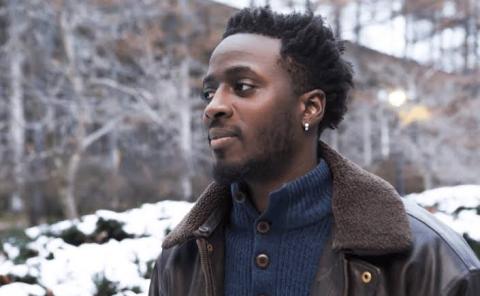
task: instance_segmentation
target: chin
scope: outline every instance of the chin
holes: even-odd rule
[[[237,182],[243,180],[248,170],[244,164],[242,163],[216,159],[212,169],[212,174],[215,181],[220,184],[228,185],[234,182]]]
[[[217,166],[239,167],[243,166],[246,162],[233,153],[229,152],[230,153],[227,153],[223,151],[215,151],[213,154],[214,165]]]

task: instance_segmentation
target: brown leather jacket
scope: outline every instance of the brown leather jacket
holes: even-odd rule
[[[311,295],[329,296],[334,295],[390,295],[395,296],[418,295],[428,296],[459,295],[480,296],[480,263],[463,239],[457,234],[437,221],[428,213],[410,201],[402,201],[392,187],[381,179],[363,170],[337,153],[326,145],[321,143],[320,149],[323,157],[329,165],[333,178],[332,208],[334,219],[333,234],[322,255],[315,280],[311,288]],[[187,216],[163,241],[163,251],[156,263],[151,280],[149,296],[223,295],[224,263],[224,231],[231,199],[229,189],[213,183],[205,191]]]

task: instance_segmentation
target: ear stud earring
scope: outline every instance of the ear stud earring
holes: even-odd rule
[[[304,131],[308,131],[309,129],[309,123],[304,123]]]

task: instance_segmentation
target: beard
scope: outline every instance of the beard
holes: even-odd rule
[[[250,156],[247,160],[237,163],[225,163],[221,161],[217,161],[213,167],[213,177],[216,182],[220,184],[227,185],[237,182],[241,182],[246,180],[265,181],[273,179],[281,173],[288,165],[294,153],[294,146],[293,144],[295,124],[291,113],[287,111],[277,113],[272,117],[270,125],[266,126],[257,133],[253,142],[246,145],[253,145],[257,148],[254,154]]]

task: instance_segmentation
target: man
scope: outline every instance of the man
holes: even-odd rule
[[[207,188],[191,211],[163,242],[163,251],[153,271],[149,295],[424,295],[480,295],[480,264],[462,238],[413,204],[404,204],[389,184],[355,165],[317,139],[325,128],[335,128],[345,113],[348,92],[352,86],[352,69],[341,57],[342,48],[321,18],[306,14],[279,15],[266,8],[243,9],[230,19],[222,40],[212,54],[204,84],[204,99],[208,102],[203,117],[214,158],[214,182]]]

